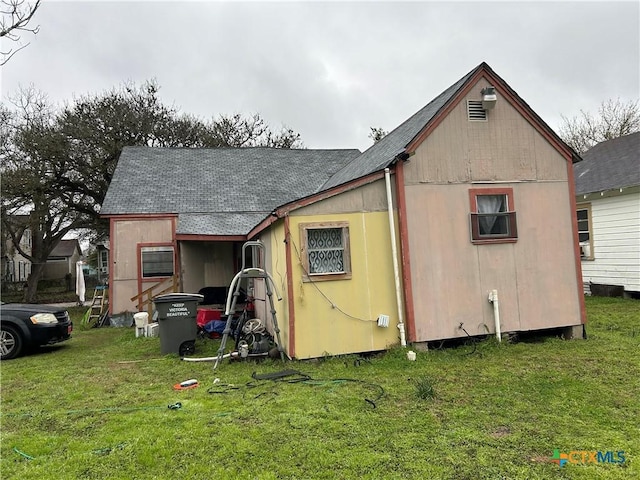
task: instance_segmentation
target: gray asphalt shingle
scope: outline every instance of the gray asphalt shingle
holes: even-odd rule
[[[245,234],[271,211],[277,207],[317,192],[329,177],[351,160],[361,153],[357,150],[322,150],[257,148],[229,148],[207,149],[133,147],[124,147],[101,210],[103,215],[134,214],[179,214],[178,233],[193,234],[230,235]]]
[[[639,132],[600,143],[593,147],[581,156],[583,161],[574,165],[574,174],[576,190],[576,194],[583,194],[640,185],[640,132]]]
[[[399,154],[403,153],[407,146],[440,110],[458,91],[475,72],[485,64],[481,64],[448,88],[424,107],[373,145],[357,158],[351,162],[334,175],[323,185],[323,189],[329,188],[343,184],[366,175],[382,170],[390,165]]]

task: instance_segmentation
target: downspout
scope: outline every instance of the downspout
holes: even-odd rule
[[[494,289],[489,294],[488,301],[493,304],[493,308],[495,328],[495,332],[498,342],[501,342],[500,316],[499,311],[498,291]]]
[[[398,264],[395,225],[392,201],[390,177],[390,172],[389,168],[385,168],[385,178],[388,212],[393,265],[394,269],[394,276],[398,316],[398,323],[397,327],[400,333],[400,340],[403,347],[407,346],[402,304],[402,297],[400,283],[399,269]]]

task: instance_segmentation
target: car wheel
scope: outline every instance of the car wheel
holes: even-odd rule
[[[13,327],[1,325],[0,330],[0,359],[4,360],[14,358],[20,355],[23,347],[23,341],[21,335]]]

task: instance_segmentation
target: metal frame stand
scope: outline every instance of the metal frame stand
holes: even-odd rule
[[[279,328],[273,300],[274,289],[279,302],[282,299],[272,278],[263,268],[251,267],[245,267],[245,252],[247,247],[257,248],[260,252],[259,258],[265,258],[264,253],[264,245],[259,241],[248,241],[243,244],[242,251],[242,267],[232,280],[227,298],[225,313],[227,317],[226,323],[215,363],[213,369],[216,369],[224,355],[227,340],[231,331],[231,327],[233,316],[236,310],[237,300],[240,294],[240,281],[245,278],[259,278],[264,279],[265,283],[267,297],[268,297],[273,326],[276,337],[276,345],[282,361],[285,362],[285,356],[281,341]]]

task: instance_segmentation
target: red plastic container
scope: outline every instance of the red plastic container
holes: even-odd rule
[[[198,307],[196,321],[198,326],[202,327],[212,320],[221,320],[222,311],[213,309],[199,308]]]

